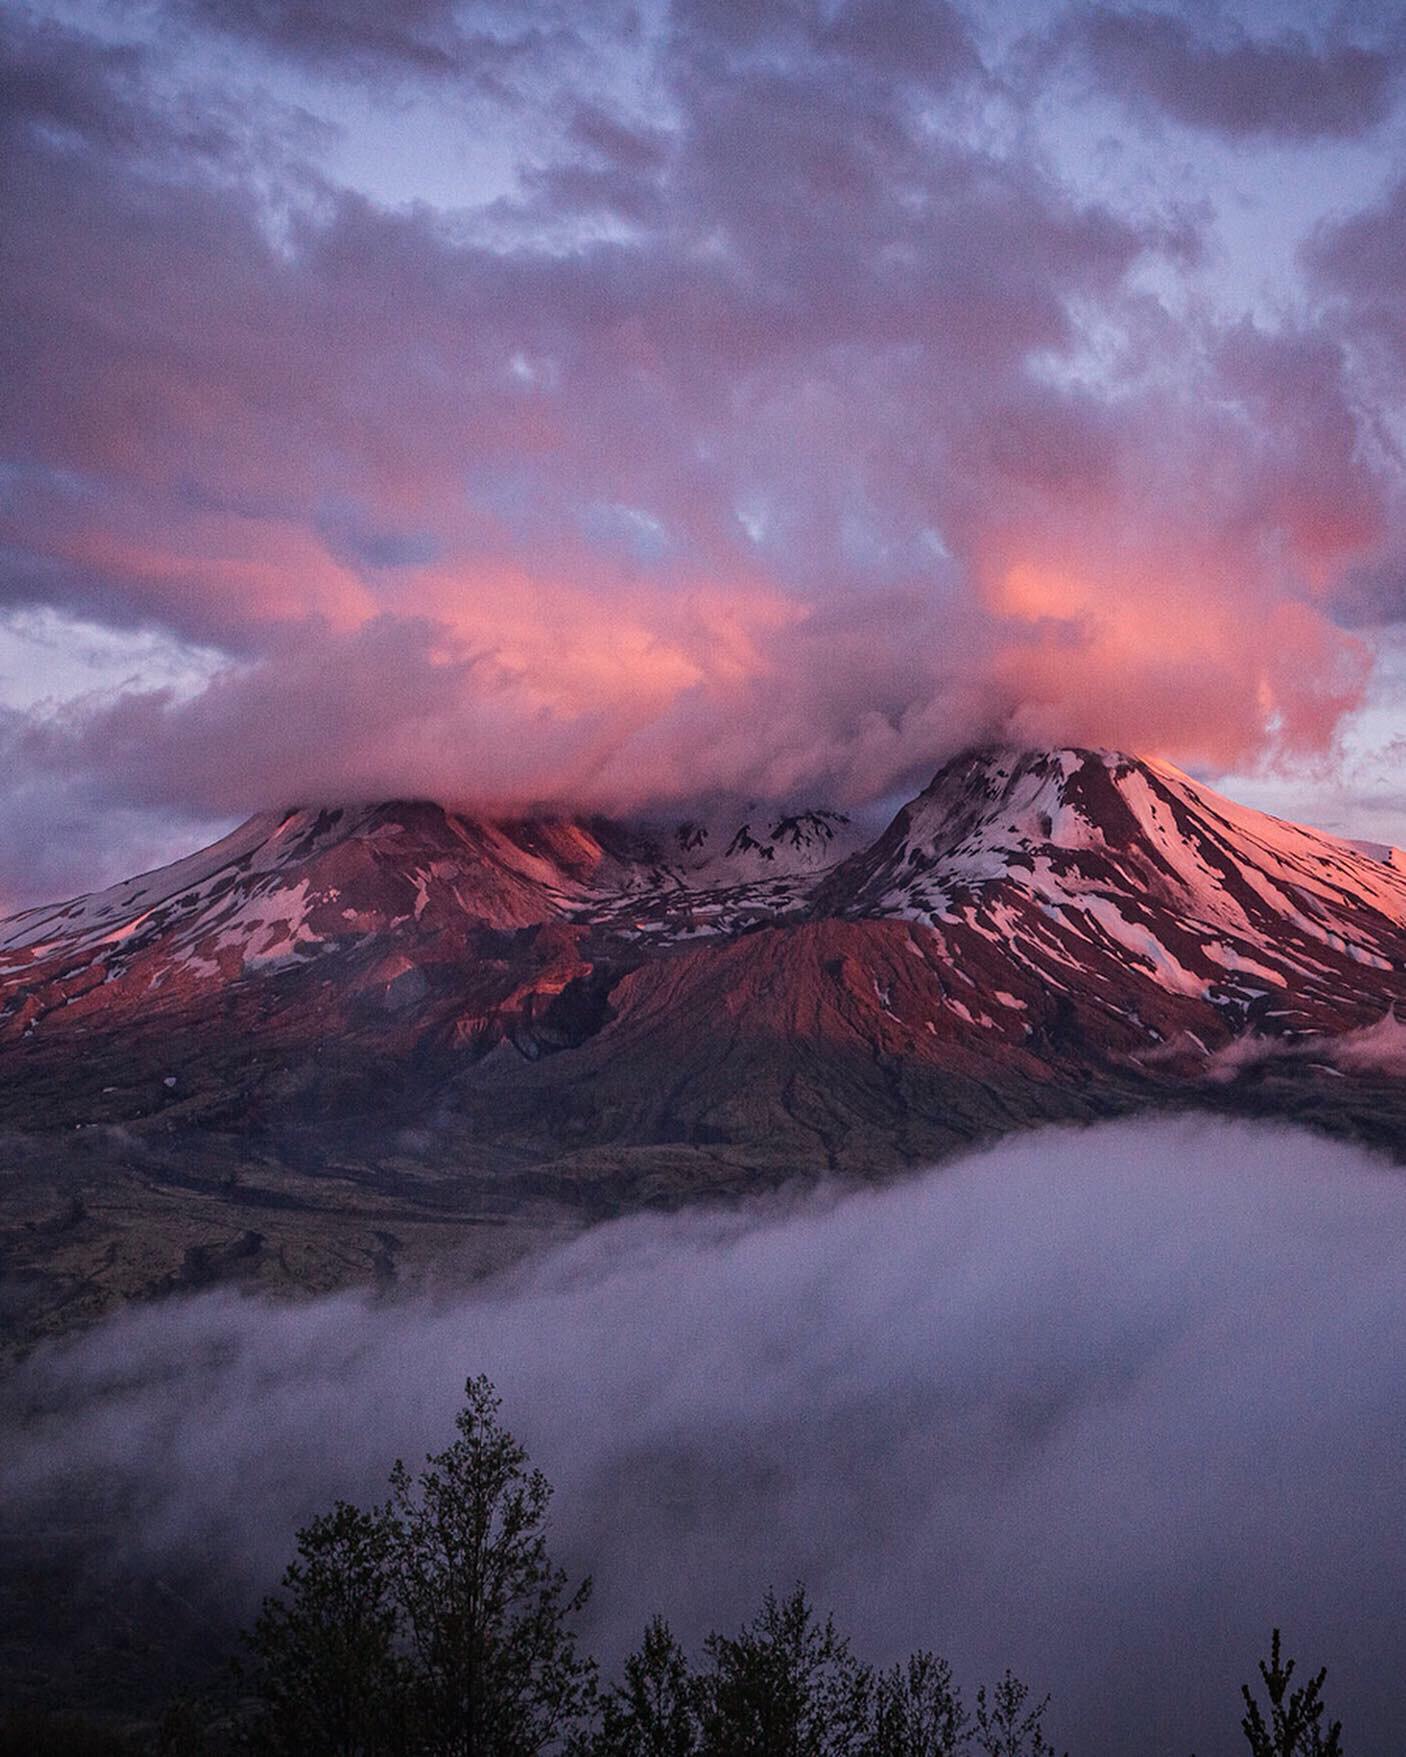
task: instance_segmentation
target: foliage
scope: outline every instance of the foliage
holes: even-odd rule
[[[700,1712],[703,1694],[684,1653],[664,1619],[656,1617],[647,1626],[641,1646],[625,1660],[621,1682],[606,1692],[601,1701],[601,1722],[588,1749],[602,1757],[696,1757],[701,1745]]]
[[[1054,1748],[1044,1736],[1042,1720],[1050,1702],[1048,1696],[1032,1703],[1030,1689],[1008,1670],[989,1695],[984,1687],[978,1691],[975,1724],[975,1745],[984,1757],[1054,1757]]]
[[[1008,1672],[992,1693],[979,1692],[977,1722],[969,1715],[947,1662],[921,1650],[881,1675],[855,1659],[829,1617],[819,1620],[799,1586],[784,1600],[769,1591],[754,1619],[731,1637],[715,1633],[705,1642],[705,1665],[695,1673],[666,1623],[656,1618],[647,1628],[642,1646],[626,1660],[621,1681],[603,1694],[598,1729],[578,1750],[593,1757],[869,1757],[1054,1757],[1040,1727],[1048,1702],[1032,1702],[1029,1689]]]
[[[389,1501],[370,1513],[342,1503],[297,1534],[298,1556],[283,1578],[283,1597],[266,1601],[247,1643],[253,1660],[241,1676],[255,1709],[248,1736],[249,1748],[272,1757],[533,1757],[564,1742],[593,1704],[594,1666],[577,1654],[571,1623],[587,1601],[589,1581],[568,1594],[565,1575],[548,1558],[544,1532],[551,1489],[498,1419],[499,1401],[486,1378],[469,1381],[455,1441],[414,1478],[399,1461],[391,1474]]]
[[[314,1520],[297,1535],[297,1558],[284,1573],[281,1598],[266,1599],[248,1642],[255,1664],[241,1675],[263,1710],[250,1735],[253,1748],[272,1757],[295,1757],[304,1752],[340,1757],[381,1757],[398,1749],[407,1709],[408,1670],[397,1648],[398,1616],[392,1599],[391,1534],[385,1519],[340,1501],[331,1512]]]
[[[872,1729],[865,1757],[955,1757],[968,1748],[967,1732],[971,1722],[946,1662],[927,1652],[915,1652],[904,1666],[896,1666],[875,1681]]]
[[[782,1600],[769,1590],[756,1617],[735,1636],[711,1635],[704,1646],[712,1668],[703,1678],[702,1749],[706,1757],[857,1757],[866,1747],[871,1715],[872,1672],[851,1656],[847,1642],[837,1634],[829,1617],[822,1623],[816,1617],[801,1587]]]
[[[1320,1694],[1327,1675],[1324,1667],[1303,1686],[1289,1690],[1296,1663],[1292,1659],[1281,1663],[1281,1634],[1277,1627],[1272,1632],[1270,1660],[1258,1662],[1271,1713],[1268,1723],[1249,1685],[1241,1686],[1246,1709],[1241,1725],[1254,1757],[1342,1757],[1341,1723],[1322,1724],[1326,1710]]]
[[[417,1481],[397,1462],[385,1517],[389,1530],[394,1598],[411,1643],[411,1683],[420,1750],[443,1757],[532,1757],[574,1726],[591,1705],[595,1666],[578,1656],[570,1625],[589,1599],[589,1579],[568,1595],[566,1575],[549,1561],[544,1531],[552,1491],[540,1470],[528,1470],[525,1452],[498,1420],[499,1400],[486,1378],[466,1385],[467,1404],[456,1419],[458,1437],[447,1450],[430,1458]]]
[[[1043,1726],[1048,1703],[1008,1670],[991,1689],[979,1689],[970,1715],[946,1662],[926,1651],[880,1674],[856,1658],[828,1615],[822,1621],[799,1585],[783,1598],[768,1590],[756,1615],[734,1634],[710,1634],[695,1669],[667,1623],[656,1616],[611,1688],[597,1691],[594,1663],[578,1654],[573,1625],[588,1601],[589,1580],[573,1592],[545,1546],[550,1486],[499,1420],[499,1401],[487,1379],[469,1380],[452,1445],[429,1458],[416,1478],[397,1462],[386,1503],[369,1512],[341,1502],[302,1530],[279,1596],[266,1601],[248,1638],[250,1661],[241,1674],[247,1713],[202,1732],[178,1714],[147,1751],[224,1754],[232,1745],[270,1757],[729,1757],[1056,1757]],[[1325,1724],[1324,1669],[1296,1689],[1275,1629],[1269,1659],[1259,1664],[1268,1713],[1246,1685],[1242,1727],[1254,1757],[1342,1757],[1340,1723]],[[0,1721],[0,1757],[11,1751],[136,1752],[124,1736],[72,1725],[69,1745],[57,1743],[48,1722],[20,1725]]]
[[[79,1716],[51,1713],[36,1707],[17,1707],[0,1714],[0,1757],[135,1757],[139,1747],[130,1735]]]

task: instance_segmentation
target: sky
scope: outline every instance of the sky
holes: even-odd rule
[[[861,807],[916,791],[944,758],[975,741],[1100,743],[1171,759],[1250,802],[1347,832],[1406,842],[1401,732],[1406,695],[1406,9],[1374,3],[948,4],[943,0],[402,0],[53,0],[4,9],[0,54],[0,906],[91,887],[188,849],[254,809],[317,800],[429,795],[472,810],[651,811],[720,796]]]

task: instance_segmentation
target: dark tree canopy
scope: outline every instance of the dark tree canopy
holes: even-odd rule
[[[967,1733],[971,1723],[947,1663],[928,1652],[915,1652],[904,1666],[895,1666],[875,1681],[873,1729],[865,1757],[955,1757],[968,1748]]]
[[[712,1757],[862,1757],[870,1727],[872,1674],[851,1655],[847,1642],[836,1633],[832,1620],[818,1621],[801,1587],[782,1600],[769,1591],[755,1619],[734,1636],[711,1635],[705,1647],[712,1668],[704,1679],[703,1750]]]
[[[551,1563],[544,1538],[551,1489],[498,1419],[499,1401],[487,1379],[469,1380],[453,1444],[430,1458],[416,1478],[399,1461],[391,1472],[389,1501],[368,1513],[342,1503],[297,1534],[298,1555],[284,1577],[282,1596],[267,1601],[248,1641],[251,1659],[243,1678],[257,1705],[250,1743],[277,1757],[531,1757],[563,1746],[592,1710],[594,1664],[578,1655],[572,1625],[589,1595],[589,1581],[569,1593],[565,1574]]]
[[[398,1615],[393,1595],[390,1533],[384,1519],[341,1502],[297,1534],[297,1556],[284,1574],[281,1597],[266,1599],[248,1642],[253,1662],[244,1675],[262,1708],[251,1739],[256,1749],[273,1757],[300,1757],[300,1753],[336,1753],[338,1757],[378,1757],[397,1750],[409,1705],[409,1671],[398,1648]]]
[[[1043,1719],[1049,1703],[1049,1697],[1033,1701],[1030,1688],[1007,1670],[989,1694],[984,1687],[977,1692],[974,1740],[976,1748],[985,1757],[1055,1757],[1055,1749],[1046,1739],[1043,1729]]]
[[[656,1617],[647,1626],[641,1646],[625,1660],[620,1681],[602,1697],[600,1727],[590,1749],[601,1757],[695,1757],[701,1750],[700,1714],[703,1691],[683,1652],[664,1619]]]
[[[397,1462],[383,1519],[389,1532],[393,1593],[407,1638],[420,1749],[440,1757],[531,1757],[574,1729],[592,1703],[595,1666],[578,1655],[571,1625],[589,1598],[589,1580],[569,1594],[565,1573],[551,1563],[544,1538],[551,1491],[544,1474],[528,1467],[525,1452],[498,1420],[499,1400],[485,1377],[466,1385],[467,1404],[456,1419],[458,1438],[444,1451],[430,1458],[417,1480]]]

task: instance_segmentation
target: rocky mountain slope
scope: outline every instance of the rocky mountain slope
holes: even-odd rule
[[[152,875],[0,923],[0,1124],[6,1131],[0,1316],[19,1339],[89,1316],[117,1299],[224,1280],[313,1287],[477,1271],[556,1229],[643,1203],[738,1193],[816,1170],[877,1177],[1009,1128],[1183,1102],[1294,1116],[1397,1147],[1405,1114],[1396,1010],[1406,999],[1406,863],[1396,851],[1352,844],[1233,805],[1168,766],[1108,752],[981,750],[953,760],[871,845],[833,812],[641,828],[587,820],[488,824],[424,803],[308,809],[258,816],[213,847]]]

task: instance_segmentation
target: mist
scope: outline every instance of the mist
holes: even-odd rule
[[[555,1485],[552,1547],[568,1569],[596,1577],[586,1636],[608,1666],[636,1641],[646,1615],[662,1611],[688,1645],[751,1614],[765,1586],[802,1580],[866,1656],[881,1662],[930,1645],[972,1686],[1010,1664],[1053,1701],[1053,1735],[1079,1757],[1239,1750],[1238,1692],[1277,1621],[1302,1665],[1329,1664],[1328,1699],[1355,1756],[1390,1749],[1405,1718],[1406,1542],[1399,1513],[1406,1493],[1406,1180],[1359,1150],[1278,1128],[1178,1119],[1031,1133],[880,1191],[825,1188],[736,1210],[638,1218],[605,1226],[471,1295],[377,1305],[350,1296],[282,1307],[225,1295],[141,1309],[32,1359],[12,1378],[0,1488],[13,1521],[53,1499],[104,1496],[122,1520],[104,1564],[124,1573],[188,1564],[241,1613],[278,1577],[296,1524],[337,1497],[379,1499],[390,1462],[447,1444],[465,1376],[486,1371],[502,1393],[505,1419]]]
[[[1275,1062],[1308,1062],[1344,1073],[1377,1073],[1399,1078],[1406,1070],[1406,1028],[1389,1007],[1382,1017],[1370,1025],[1329,1035],[1310,1034],[1276,1038],[1247,1033],[1216,1052],[1207,1063],[1208,1078],[1223,1082],[1233,1081],[1245,1069]]]

